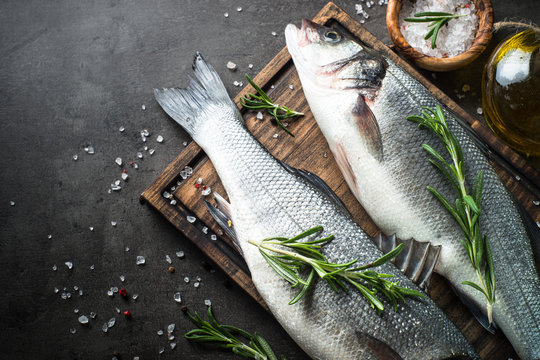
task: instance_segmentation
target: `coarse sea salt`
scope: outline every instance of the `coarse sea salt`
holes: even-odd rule
[[[475,13],[475,4],[467,0],[456,1],[440,0],[419,0],[414,3],[410,1],[404,1],[399,16],[399,22],[403,36],[412,47],[426,55],[440,58],[457,56],[469,49],[474,39],[478,25],[478,19]],[[412,18],[415,14],[421,12],[446,12],[458,15],[465,15],[465,16],[452,19],[438,31],[435,50],[431,48],[431,39],[425,40],[424,38],[430,29],[427,22],[417,23],[404,21],[405,18]]]

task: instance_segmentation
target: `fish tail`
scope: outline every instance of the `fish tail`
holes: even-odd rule
[[[203,121],[215,114],[216,106],[221,107],[230,107],[236,114],[239,110],[229,97],[222,81],[217,73],[210,63],[205,59],[201,53],[197,52],[194,58],[193,65],[193,69],[198,82],[190,77],[189,87],[184,89],[174,88],[154,89],[155,98],[167,114],[171,117],[189,133],[194,139]]]

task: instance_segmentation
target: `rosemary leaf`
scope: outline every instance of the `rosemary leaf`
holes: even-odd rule
[[[465,179],[465,170],[463,154],[461,146],[454,134],[449,130],[441,107],[437,106],[434,110],[426,107],[421,108],[422,116],[413,115],[406,118],[417,123],[419,127],[426,127],[439,137],[444,144],[452,160],[448,164],[440,155],[428,145],[423,144],[423,149],[432,157],[428,159],[438,170],[442,172],[456,190],[457,196],[454,206],[437,190],[430,186],[426,187],[441,203],[453,217],[462,229],[464,236],[461,242],[477,275],[477,283],[470,281],[463,281],[462,284],[469,286],[483,293],[486,298],[486,305],[489,322],[492,323],[492,308],[495,301],[495,278],[492,255],[488,237],[481,234],[479,221],[481,213],[481,203],[484,175],[482,171],[477,174],[472,193],[469,194]]]
[[[207,313],[209,321],[205,321],[196,313],[192,314],[188,311],[185,312],[197,328],[189,331],[184,335],[188,340],[210,345],[219,348],[232,351],[235,354],[241,357],[262,360],[276,360],[278,359],[267,341],[257,333],[251,334],[239,328],[229,325],[222,325],[218,323],[213,314],[210,305]],[[240,340],[236,335],[245,339],[246,341]],[[282,359],[287,360],[283,356]]]
[[[398,301],[404,301],[406,297],[424,297],[424,293],[398,286],[398,282],[392,282],[388,280],[394,275],[379,273],[375,271],[366,269],[378,267],[396,257],[403,250],[403,243],[393,250],[370,263],[359,267],[353,267],[358,261],[357,259],[344,263],[330,263],[319,250],[321,246],[332,240],[334,236],[329,236],[321,239],[307,240],[307,237],[318,234],[324,230],[320,225],[307,230],[298,235],[291,238],[281,238],[273,237],[258,241],[250,240],[249,242],[258,247],[262,256],[278,275],[290,283],[293,288],[299,287],[300,291],[290,300],[289,304],[293,304],[299,301],[313,285],[316,274],[319,278],[324,279],[333,290],[337,292],[341,289],[347,292],[346,282],[358,290],[368,301],[373,308],[380,312],[384,310],[384,305],[378,297],[378,293],[383,294],[392,304],[396,311]],[[299,265],[309,269],[309,275],[304,278],[305,271]]]
[[[411,22],[421,23],[422,22],[429,22],[428,28],[431,28],[425,37],[425,41],[431,38],[431,47],[433,50],[436,46],[436,42],[437,36],[441,27],[447,24],[452,19],[465,16],[467,15],[456,15],[451,13],[443,12],[421,12],[414,14],[414,18],[405,18],[404,21]]]
[[[257,95],[250,93],[246,96],[244,95],[240,100],[243,107],[254,110],[266,110],[274,118],[276,122],[285,132],[294,137],[294,136],[284,125],[281,120],[298,116],[302,116],[305,114],[289,109],[288,107],[275,104],[269,97],[252,79],[248,74],[244,74],[247,80],[256,91]]]

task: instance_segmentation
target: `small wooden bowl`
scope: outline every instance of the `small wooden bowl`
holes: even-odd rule
[[[493,16],[493,9],[490,0],[473,0],[476,10],[476,14],[478,18],[478,27],[475,38],[470,48],[465,52],[453,57],[443,58],[433,57],[422,53],[413,48],[405,39],[401,33],[399,21],[399,13],[402,7],[402,1],[411,1],[409,0],[389,0],[386,15],[386,20],[388,31],[393,42],[401,53],[407,58],[411,60],[418,66],[428,70],[437,71],[449,71],[458,69],[470,63],[480,55],[486,47],[492,36]]]

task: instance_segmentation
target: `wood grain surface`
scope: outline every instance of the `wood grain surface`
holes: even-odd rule
[[[255,119],[256,113],[241,109],[248,129],[275,157],[294,167],[305,169],[316,173],[330,186],[343,201],[361,227],[372,237],[380,231],[349,190],[334,160],[326,142],[319,130],[306,102],[297,74],[287,50],[283,48],[276,56],[255,78],[255,82],[261,86],[275,102],[305,113],[304,117],[289,122],[289,128],[296,136],[290,137],[272,122],[266,114],[263,120]],[[203,201],[205,199],[215,204],[212,196],[202,196],[202,189],[193,186],[200,177],[204,185],[226,197],[226,193],[211,163],[199,146],[192,141],[184,150],[142,194],[141,199],[155,208],[161,213],[188,238],[196,244],[210,259],[262,306],[267,308],[251,281],[247,267],[230,242],[210,216]],[[371,47],[385,54],[428,88],[442,103],[462,117],[484,142],[503,182],[535,221],[540,221],[540,207],[533,204],[533,200],[538,200],[540,176],[524,159],[497,139],[484,127],[404,61],[333,3],[328,3],[313,20],[318,23],[343,28]],[[510,344],[501,332],[491,335],[482,328],[455,296],[445,280],[435,274],[428,293],[465,335],[484,359],[499,359],[518,358]],[[193,174],[184,181],[178,174],[187,166],[193,167]],[[255,91],[248,85],[235,99],[237,106],[242,95]],[[185,219],[189,214],[199,219],[192,224]],[[211,240],[211,234],[218,234],[218,241]],[[208,234],[201,231],[206,225],[209,229]],[[163,197],[164,191],[172,195],[168,198]]]

